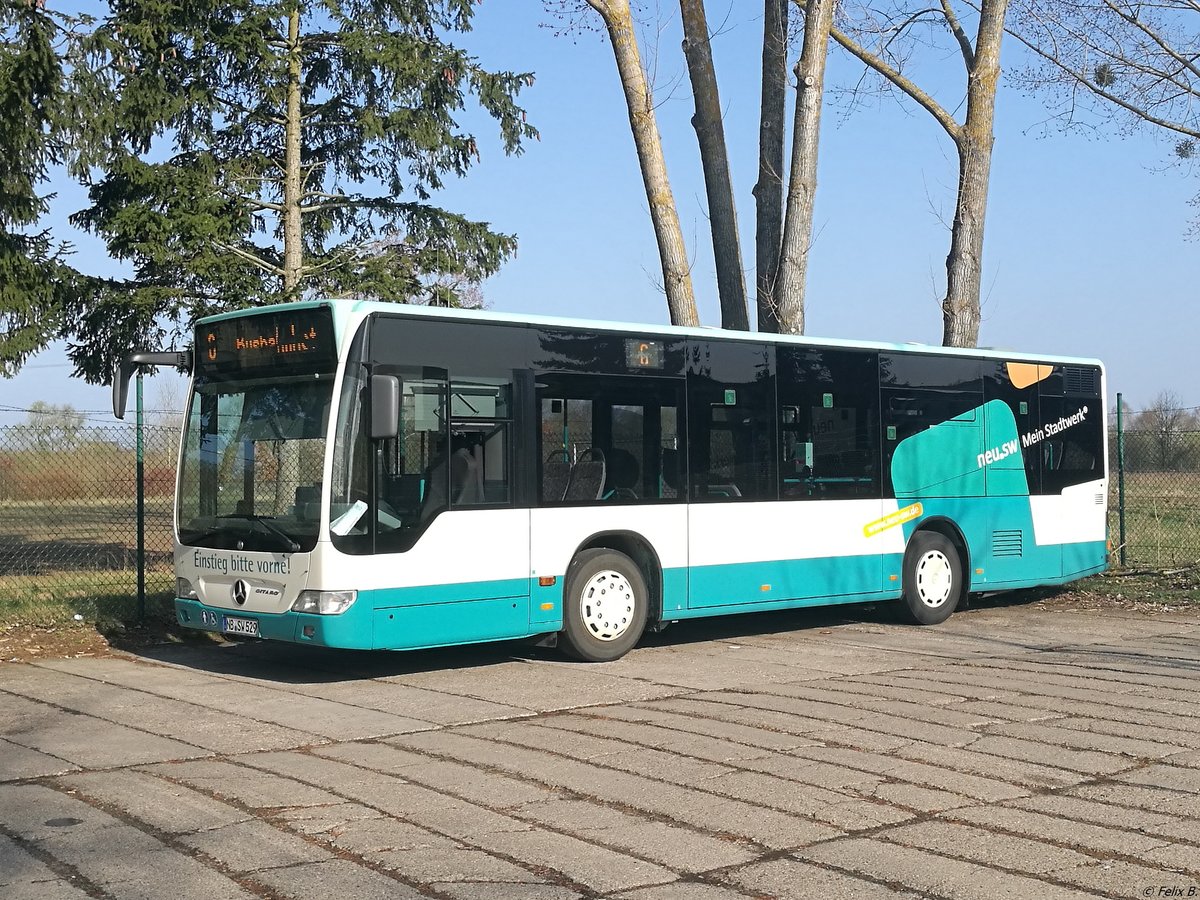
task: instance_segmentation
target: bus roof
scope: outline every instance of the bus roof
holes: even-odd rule
[[[637,323],[429,306],[343,298],[308,300],[238,310],[204,318],[200,322],[215,321],[273,311],[331,306],[340,327],[348,318],[375,313],[384,313],[403,316],[579,329],[597,331],[697,338],[757,341],[805,346],[869,349],[893,352],[916,353],[992,358],[1002,360],[1021,360],[1104,366],[1100,359],[1074,357],[996,348],[958,348],[912,342],[896,343],[777,334],[749,331],[736,331],[707,326],[691,327],[644,323]]]

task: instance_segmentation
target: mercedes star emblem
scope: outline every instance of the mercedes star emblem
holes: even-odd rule
[[[245,605],[249,591],[249,587],[246,581],[240,579],[234,582],[232,589],[233,600],[240,606]]]

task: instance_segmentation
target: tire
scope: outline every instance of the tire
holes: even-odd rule
[[[932,625],[945,621],[959,605],[964,593],[963,564],[958,551],[950,540],[942,534],[931,531],[919,531],[910,539],[903,562],[903,593],[901,607],[906,619],[913,624]]]
[[[642,571],[627,555],[608,549],[593,549],[580,552],[571,563],[564,581],[564,627],[560,635],[560,643],[567,654],[582,661],[597,662],[616,660],[633,648],[641,637],[646,624],[648,604],[648,591]]]

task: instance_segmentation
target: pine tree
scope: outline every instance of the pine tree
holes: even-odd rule
[[[530,74],[488,71],[448,38],[471,29],[472,0],[110,0],[111,13],[91,35],[75,93],[92,117],[77,172],[101,171],[90,185],[90,206],[73,220],[106,240],[111,254],[130,263],[135,274],[127,282],[108,285],[77,316],[76,363],[92,381],[107,378],[113,358],[102,349],[183,342],[195,316],[316,294],[348,294],[407,302],[447,301],[446,284],[477,282],[495,271],[515,249],[515,238],[436,205],[432,196],[451,176],[463,176],[479,157],[478,141],[456,121],[471,100],[496,121],[504,151],[518,154],[523,140],[537,136],[515,99],[532,81]]]
[[[57,116],[62,90],[63,70],[56,44],[62,36],[61,23],[32,0],[0,0],[0,375],[13,375],[23,362],[57,336],[70,290],[76,285],[75,273],[62,262],[67,248],[55,245],[48,231],[39,229],[39,222],[47,210],[46,180],[49,167],[61,158],[61,124]]]

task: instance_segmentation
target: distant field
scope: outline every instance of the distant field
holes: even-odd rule
[[[137,575],[137,522],[133,502],[128,498],[115,499],[54,501],[0,501],[0,622],[56,622],[80,614],[89,620],[130,619],[136,615]],[[170,501],[157,498],[147,504],[145,535],[148,592],[169,592],[172,586],[171,559],[173,544]]]
[[[1159,567],[1200,563],[1200,472],[1176,473],[1132,473],[1125,476],[1126,557],[1130,565]],[[1110,496],[1110,535],[1114,548],[1119,542],[1118,484],[1114,473]]]

